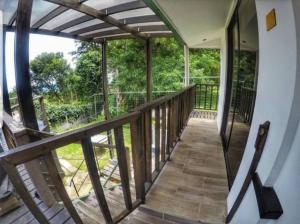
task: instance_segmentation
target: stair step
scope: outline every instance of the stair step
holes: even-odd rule
[[[77,199],[73,201],[73,203],[79,214],[83,220],[84,223],[91,224],[105,224],[105,222],[101,212],[100,209],[98,211],[96,208],[92,207],[81,200],[79,199]]]

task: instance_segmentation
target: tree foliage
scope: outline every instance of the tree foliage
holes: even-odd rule
[[[76,91],[77,95],[80,99],[86,100],[94,94],[102,92],[102,86],[101,63],[101,53],[98,47],[84,52],[79,54],[77,58],[76,63],[75,73],[72,79],[73,87]]]
[[[38,95],[47,94],[51,97],[56,97],[54,98],[61,99],[60,94],[64,95],[66,83],[71,72],[70,66],[64,58],[62,53],[43,53],[30,62],[31,80],[32,88],[34,93]]]

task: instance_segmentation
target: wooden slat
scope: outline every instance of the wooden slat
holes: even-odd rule
[[[115,140],[117,156],[118,159],[119,169],[121,180],[122,187],[124,199],[126,207],[128,210],[132,210],[132,203],[130,189],[129,179],[128,170],[128,166],[126,156],[126,151],[124,143],[123,128],[122,126],[119,127],[114,129]]]
[[[44,160],[47,166],[49,173],[50,176],[60,197],[68,211],[71,216],[75,222],[81,224],[83,223],[81,219],[71,201],[65,188],[60,176],[53,157],[52,152],[50,152],[44,156]]]
[[[130,123],[131,140],[132,150],[132,156],[133,162],[134,174],[136,193],[136,198],[142,200],[143,203],[145,200],[145,174],[146,176],[144,157],[145,156],[143,146],[143,129],[142,118]]]
[[[113,222],[110,211],[108,207],[104,192],[100,181],[100,176],[99,176],[94,154],[93,150],[93,146],[90,137],[85,137],[87,138],[83,138],[81,142],[86,163],[88,170],[89,175],[91,180],[96,197],[106,223],[113,223]]]
[[[16,167],[10,164],[3,160],[0,160],[0,162],[3,167],[6,171],[7,175],[8,175],[10,180],[14,186],[14,187],[20,196],[27,207],[33,215],[40,223],[44,223],[47,224],[49,223],[45,216],[44,215],[40,210],[34,201],[23,182],[21,177],[20,176]]]
[[[99,11],[87,5],[81,3],[75,0],[45,0],[56,4],[61,5],[85,14],[101,20],[112,25],[117,27],[125,32],[131,33],[131,34],[140,39],[146,40],[146,36],[143,34],[138,32],[137,30],[130,27],[121,23],[117,20],[112,17],[106,15],[106,14]]]
[[[161,161],[164,162],[165,162],[166,145],[166,105],[165,102],[162,106],[162,120],[161,125],[162,123],[161,132]]]
[[[152,181],[152,117],[152,110],[148,110],[150,111],[145,112],[144,117],[145,136],[145,140],[144,145],[145,143],[146,162],[146,181],[151,183]]]
[[[158,171],[160,167],[160,107],[156,107],[155,110],[155,170]]]

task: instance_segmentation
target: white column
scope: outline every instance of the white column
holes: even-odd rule
[[[189,49],[187,45],[184,45],[184,52],[185,66],[185,70],[184,85],[185,87],[189,86],[189,77],[190,79],[189,70]]]

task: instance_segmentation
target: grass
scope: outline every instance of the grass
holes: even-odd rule
[[[74,167],[78,168],[80,165],[84,157],[83,154],[81,145],[77,143],[74,143],[60,148],[56,151],[59,158],[65,159],[66,160]],[[98,162],[100,169],[101,169],[106,166],[110,158],[110,154],[108,149],[101,148],[97,148],[96,147],[95,152],[97,156]],[[123,128],[124,142],[126,147],[131,148],[130,126],[128,125],[124,125]],[[83,127],[99,122],[99,120],[86,124],[81,124],[77,127],[76,127],[72,129],[77,129]],[[84,162],[80,168],[80,170],[85,171],[87,170],[86,165]],[[113,143],[114,141],[114,136],[113,138]]]

